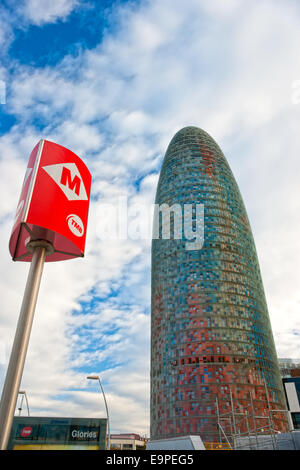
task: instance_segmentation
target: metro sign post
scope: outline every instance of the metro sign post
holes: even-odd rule
[[[64,260],[84,256],[91,183],[91,174],[81,159],[71,151],[57,144],[42,139],[34,148],[30,156],[17,209],[14,223],[9,243],[9,250],[14,261],[31,262],[19,318],[3,389],[0,406],[0,449],[6,449],[10,433],[28,345],[44,262]]]

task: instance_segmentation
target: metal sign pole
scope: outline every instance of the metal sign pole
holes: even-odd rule
[[[21,380],[25,361],[35,309],[45,258],[52,246],[48,243],[43,241],[30,242],[33,252],[32,259],[27,281],[15,336],[1,398],[0,409],[0,449],[5,450],[8,444],[19,390]]]

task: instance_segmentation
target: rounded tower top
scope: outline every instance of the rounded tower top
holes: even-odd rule
[[[215,142],[213,138],[204,130],[203,129],[196,126],[185,126],[176,132],[171,141],[176,139],[179,138],[189,136],[194,136],[198,138],[208,138]]]

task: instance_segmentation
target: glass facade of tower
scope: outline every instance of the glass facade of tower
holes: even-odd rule
[[[174,136],[167,150],[162,167],[156,195],[156,205],[181,205],[192,204],[194,219],[197,204],[204,204],[204,243],[201,249],[186,250],[186,238],[176,239],[171,235],[170,239],[152,239],[152,304],[151,333],[151,439],[157,439],[190,434],[199,434],[204,441],[211,442],[219,441],[221,429],[227,434],[243,433],[254,429],[287,431],[287,423],[284,413],[273,411],[286,408],[275,348],[254,241],[246,212],[236,181],[220,148],[207,133],[195,127],[185,127]]]

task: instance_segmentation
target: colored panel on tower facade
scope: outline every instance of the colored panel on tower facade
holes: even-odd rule
[[[164,159],[157,188],[156,205],[181,205],[183,212],[185,205],[203,204],[204,208],[204,242],[201,249],[187,250],[185,237],[178,239],[152,239],[151,370],[151,439],[158,439],[191,434],[199,434],[204,442],[219,442],[221,429],[228,435],[242,434],[258,428],[267,434],[270,430],[287,431],[287,423],[285,415],[281,410],[286,408],[276,353],[254,240],[241,195],[231,170],[220,148],[207,133],[195,127],[187,127],[178,132],[171,141]]]

